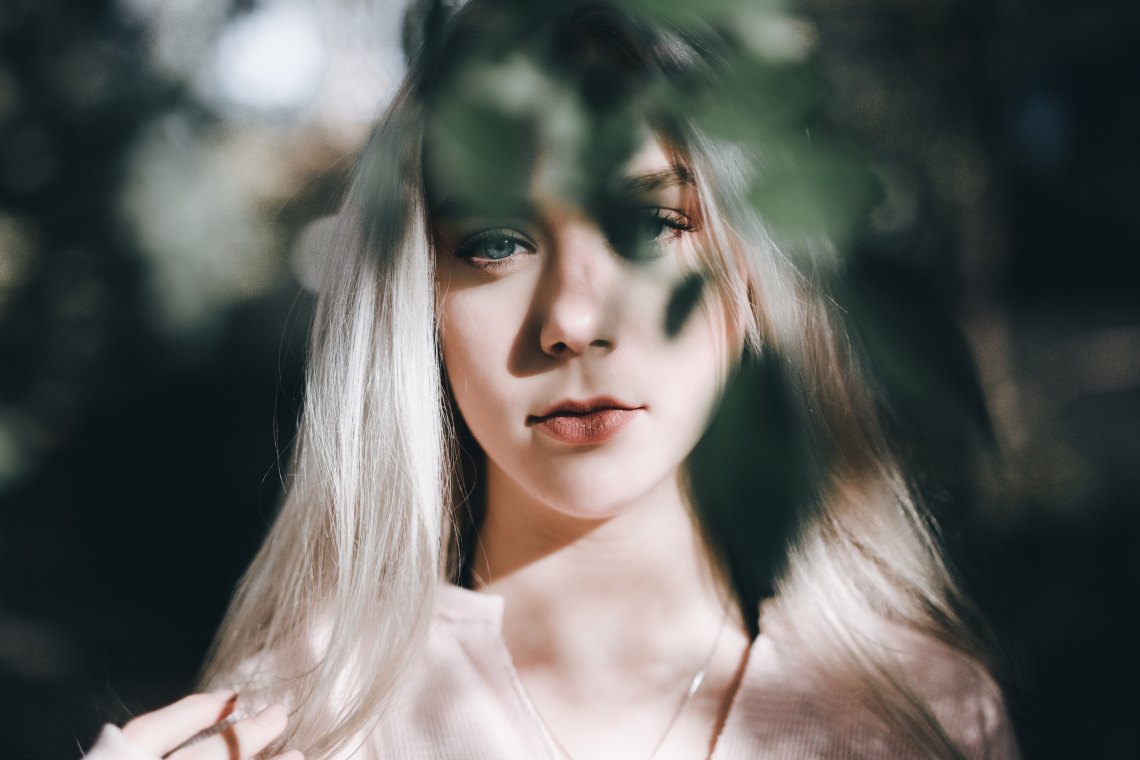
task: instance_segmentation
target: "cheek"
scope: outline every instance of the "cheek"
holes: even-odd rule
[[[486,356],[490,346],[485,345],[488,337],[480,331],[471,328],[470,316],[452,302],[448,300],[439,311],[439,337],[443,362],[447,376],[462,412],[467,404],[468,398],[472,395],[469,391],[472,383],[479,384],[480,376],[486,372],[486,368],[481,366],[478,360],[481,356]]]
[[[666,424],[678,432],[678,445],[693,448],[711,420],[727,383],[739,363],[740,341],[732,318],[722,299],[717,298],[698,307],[675,339],[659,345],[656,352],[661,363],[655,374],[664,380],[657,385],[664,407],[668,409],[669,419]]]
[[[501,308],[497,309],[493,299],[484,299],[476,291],[451,294],[441,299],[437,308],[439,337],[443,363],[456,405],[474,434],[481,443],[502,420],[509,418],[511,379],[508,369],[513,332],[510,328]]]
[[[730,342],[718,310],[701,308],[678,337],[674,347],[671,362],[675,366],[679,382],[671,383],[679,408],[686,410],[686,415],[700,418],[702,424],[711,413],[728,375]]]
[[[655,308],[660,312],[654,324],[659,338],[656,348],[658,352],[675,355],[688,355],[694,362],[699,357],[707,363],[719,368],[731,367],[739,356],[743,345],[743,337],[738,327],[734,309],[727,295],[715,283],[712,275],[697,269],[681,270],[669,285],[656,294]],[[698,283],[697,290],[689,287],[694,281]]]

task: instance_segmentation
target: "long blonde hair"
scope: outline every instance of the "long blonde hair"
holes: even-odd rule
[[[448,42],[502,2],[477,0],[443,23],[442,42],[424,42],[415,66],[363,154],[328,244],[311,337],[304,405],[289,488],[269,535],[237,589],[203,672],[202,684],[235,686],[254,702],[285,701],[294,715],[278,746],[299,747],[310,757],[346,756],[361,742],[425,639],[438,584],[457,577],[463,532],[472,526],[456,511],[463,486],[452,413],[442,379],[434,312],[434,266],[424,166],[425,81],[448,55]],[[712,283],[733,309],[752,354],[776,363],[806,414],[803,423],[826,454],[814,471],[812,504],[792,537],[773,589],[775,604],[794,617],[805,651],[925,754],[949,759],[962,756],[889,652],[873,644],[882,621],[909,628],[976,658],[983,650],[958,617],[966,605],[943,561],[931,521],[918,505],[884,434],[880,415],[838,309],[812,271],[776,237],[743,196],[761,158],[754,149],[713,141],[675,115],[670,125],[693,173],[702,209]],[[604,2],[563,2],[557,23],[578,24],[584,44],[616,47],[626,65],[668,77],[709,57],[703,48],[633,21]],[[738,590],[748,619],[755,617],[758,592]]]

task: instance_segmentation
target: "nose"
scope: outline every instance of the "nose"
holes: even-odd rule
[[[588,223],[567,223],[555,233],[553,253],[548,262],[540,295],[541,326],[540,341],[543,353],[558,359],[590,353],[607,353],[616,346],[616,323],[613,298],[616,279],[616,259],[604,237],[596,227]]]

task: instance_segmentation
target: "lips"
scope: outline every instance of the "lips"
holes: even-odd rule
[[[594,445],[606,442],[622,431],[644,409],[612,398],[601,397],[584,401],[568,400],[559,402],[539,415],[528,416],[527,424],[533,426],[559,442],[575,445]]]

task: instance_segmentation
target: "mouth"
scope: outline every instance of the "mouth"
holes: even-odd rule
[[[614,437],[631,422],[645,408],[606,397],[599,397],[583,401],[571,400],[560,401],[540,414],[527,416],[527,425],[538,429],[559,442],[575,445],[591,445],[603,443]]]
[[[580,417],[603,411],[632,411],[643,408],[637,405],[629,404],[610,397],[597,397],[592,399],[580,400],[567,399],[558,402],[537,415],[529,415],[526,422],[532,425],[554,416]]]

